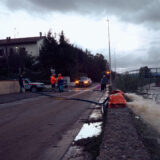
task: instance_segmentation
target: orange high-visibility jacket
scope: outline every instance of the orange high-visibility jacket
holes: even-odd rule
[[[53,74],[50,80],[50,81],[52,85],[56,83],[57,80],[56,79],[54,75]]]
[[[58,76],[57,80],[60,81],[58,80],[64,79],[61,75],[59,76]]]

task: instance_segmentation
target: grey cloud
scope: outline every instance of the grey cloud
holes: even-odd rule
[[[31,10],[37,12],[47,12],[45,11],[49,12],[56,11],[63,12],[67,12],[76,10],[76,6],[74,2],[73,1],[75,0],[64,1],[66,0],[56,0],[58,1],[54,0],[3,0],[8,7],[13,10],[22,9],[26,10],[30,12]]]
[[[103,15],[105,16],[114,15],[118,17],[123,20],[132,22],[137,23],[144,23],[149,24],[153,22],[158,23],[159,25],[160,21],[160,4],[159,0],[97,0],[46,0],[1,0],[11,9],[23,9],[41,12],[52,12],[56,11],[63,12],[77,12],[81,14],[95,14],[96,16],[104,14]]]
[[[125,20],[137,23],[145,23],[147,25],[155,26],[155,29],[157,24],[159,27],[160,19],[160,8],[159,10],[160,6],[160,1],[156,0],[152,1],[151,1],[147,3],[141,8],[137,9],[137,10],[134,14],[131,12],[127,14],[129,15],[124,16],[123,14],[121,18]]]
[[[9,0],[11,1],[7,0],[3,0],[1,1],[5,1],[4,2],[7,6],[7,8],[8,6],[10,10],[24,9],[25,9],[32,5],[30,2],[31,1],[27,1],[15,0]]]
[[[135,66],[135,68],[139,67],[142,63],[142,57],[137,55],[136,53],[136,55],[132,53],[128,53],[127,55],[122,56],[122,55],[118,57],[117,61],[116,64],[117,62],[117,67],[124,68],[126,68],[126,66],[129,67]]]
[[[160,61],[160,46],[157,44],[156,44],[152,46],[147,50],[147,49],[137,50],[133,53],[134,52],[130,53],[129,53],[125,55],[124,55],[121,53],[116,62],[117,63],[117,67],[120,68],[126,68],[126,67],[128,68],[137,69],[143,66],[155,67],[159,67]],[[114,62],[113,65],[114,67]]]
[[[147,63],[153,66],[159,66],[160,62],[160,46],[153,46],[148,50],[147,54],[147,58],[148,56],[146,63]]]

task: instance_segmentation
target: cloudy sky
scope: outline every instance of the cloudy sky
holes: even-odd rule
[[[50,28],[53,33],[59,33],[62,29],[67,37],[74,45],[90,50],[93,54],[102,53],[108,60],[108,30],[107,19],[109,19],[110,31],[112,65],[112,69],[115,70],[115,62],[118,71],[123,71],[136,69],[142,66],[159,67],[160,57],[160,8],[160,0],[0,0],[0,39],[3,39],[9,36],[19,38],[19,37],[38,36],[40,31],[41,33],[46,34]]]

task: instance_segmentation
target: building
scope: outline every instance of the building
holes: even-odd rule
[[[33,56],[38,56],[39,54],[39,52],[43,44],[43,42],[45,38],[40,32],[40,36],[39,37],[35,37],[19,38],[12,38],[8,37],[5,39],[0,40],[0,58],[3,57],[7,57],[9,54],[10,53],[14,50],[15,51],[19,51],[20,49],[24,51]]]

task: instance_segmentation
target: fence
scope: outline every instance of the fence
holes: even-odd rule
[[[124,73],[120,74],[116,81],[117,81],[116,84],[121,89],[126,92],[137,92],[145,97],[149,99],[151,99],[157,103],[159,103],[160,105],[160,69],[159,67],[157,68],[147,68],[148,71],[146,72],[143,70],[144,71],[142,75],[140,72],[140,69],[128,71]]]

